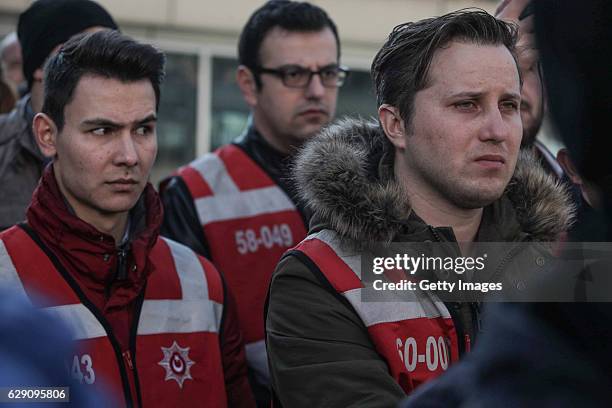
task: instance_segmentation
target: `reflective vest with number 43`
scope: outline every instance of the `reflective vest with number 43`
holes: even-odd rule
[[[135,325],[131,331],[130,351],[122,351],[114,337],[111,328],[99,311],[85,297],[76,283],[30,228],[25,225],[14,227],[0,234],[0,280],[7,289],[68,325],[75,342],[77,351],[66,363],[76,381],[97,391],[100,396],[109,396],[115,406],[172,407],[195,406],[227,407],[219,336],[224,298],[221,277],[210,263],[183,245],[160,237],[148,256],[154,270],[148,279],[145,291],[137,300]]]

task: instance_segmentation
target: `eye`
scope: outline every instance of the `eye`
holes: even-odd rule
[[[520,106],[518,102],[516,101],[505,101],[501,103],[501,109],[505,111],[518,111]]]
[[[477,106],[475,102],[471,100],[468,100],[464,101],[455,102],[454,107],[461,111],[471,111],[476,110]]]
[[[153,130],[152,126],[141,126],[137,128],[136,127],[135,133],[138,135],[145,136],[150,134]]]
[[[326,79],[333,79],[337,77],[339,72],[337,68],[333,67],[329,67],[331,68],[326,68],[322,70],[321,71],[321,76]]]
[[[105,127],[99,127],[101,128],[96,128],[91,130],[90,132],[95,135],[98,136],[103,136],[109,133],[110,131],[110,129]]]
[[[283,70],[283,74],[286,79],[293,80],[298,79],[303,77],[307,71],[307,70],[304,69],[299,67],[288,67]]]

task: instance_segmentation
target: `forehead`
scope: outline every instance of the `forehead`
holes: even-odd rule
[[[84,75],[79,81],[74,91],[72,99],[66,106],[64,110],[66,121],[80,122],[87,119],[96,118],[102,118],[121,123],[129,123],[136,120],[140,120],[155,112],[156,98],[151,82],[147,79],[129,82],[123,82],[117,79],[93,75]]]
[[[437,50],[432,58],[427,81],[427,88],[436,88],[440,91],[449,93],[456,92],[482,90],[482,88],[503,90],[505,92],[520,92],[520,79],[517,65],[509,50],[504,45],[482,45],[471,43],[454,41]]]
[[[325,28],[319,31],[306,32],[296,31],[289,31],[279,27],[275,27],[267,33],[262,42],[259,52],[259,57],[261,65],[268,67],[275,67],[283,65],[294,64],[305,66],[321,66],[336,63],[337,61],[338,52],[335,37],[330,28]]]

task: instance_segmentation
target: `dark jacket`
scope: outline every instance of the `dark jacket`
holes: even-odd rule
[[[387,365],[374,347],[363,322],[353,309],[347,307],[312,268],[295,255],[282,258],[271,283],[267,313],[267,342],[273,387],[284,407],[392,407],[404,396],[404,392],[388,373]],[[384,136],[377,123],[371,122],[346,120],[329,128],[306,146],[297,161],[295,173],[302,196],[314,213],[310,233],[325,229],[333,229],[349,247],[359,243],[382,241],[455,241],[453,230],[447,227],[433,228],[412,213],[399,185],[393,180],[392,165],[387,165],[391,151],[385,151]],[[477,239],[481,241],[552,241],[571,223],[572,211],[568,195],[563,187],[544,172],[528,154],[522,154],[512,180],[501,198],[485,208]],[[448,307],[458,331],[476,331],[474,315],[467,304],[458,304],[458,310]]]
[[[60,191],[54,176],[53,166],[49,166],[45,171],[38,187],[34,193],[27,215],[27,223],[41,241],[58,259],[61,264],[76,282],[86,297],[107,320],[123,350],[129,350],[129,334],[134,324],[134,317],[140,295],[144,289],[149,275],[156,272],[149,254],[158,239],[163,213],[158,195],[150,184],[146,187],[139,201],[130,213],[129,243],[117,248],[113,237],[102,233],[92,226],[74,215]],[[220,333],[221,349],[229,407],[250,407],[254,406],[246,374],[246,361],[243,341],[238,325],[235,307],[230,296],[226,296]]]
[[[15,108],[9,113],[0,116],[0,230],[3,230],[25,219],[26,209],[30,202],[32,194],[38,183],[44,166],[44,157],[40,151],[31,130],[31,122],[33,117],[30,106],[30,96],[26,95],[19,100]]]

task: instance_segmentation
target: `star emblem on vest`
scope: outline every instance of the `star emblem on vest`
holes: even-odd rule
[[[182,388],[184,381],[188,379],[193,379],[190,373],[190,369],[195,363],[189,358],[188,353],[190,348],[188,347],[183,348],[178,345],[176,341],[174,341],[171,347],[161,347],[164,357],[158,364],[166,369],[166,373],[165,380],[167,381],[171,379],[175,380],[179,385],[180,388]]]

